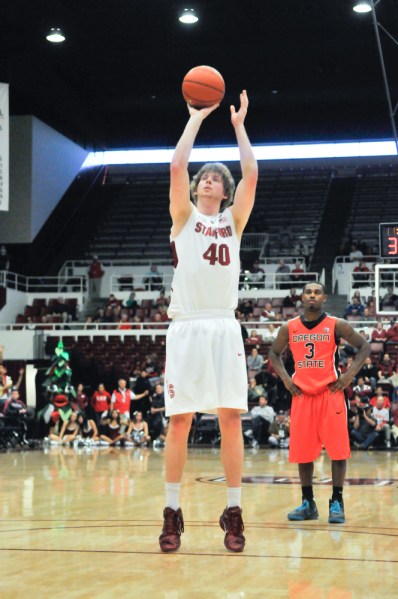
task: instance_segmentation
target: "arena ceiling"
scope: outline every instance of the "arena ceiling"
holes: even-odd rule
[[[383,138],[391,136],[391,127],[371,14],[358,15],[352,11],[353,0],[192,0],[187,3],[174,0],[43,0],[32,2],[25,0],[4,0],[0,22],[0,81],[10,82],[10,111],[12,115],[32,114],[88,148],[97,149],[173,145],[184,125],[186,113],[180,90],[183,76],[190,68],[199,64],[212,65],[222,72],[227,86],[226,96],[221,108],[210,118],[199,135],[198,143],[231,143],[235,140],[229,122],[228,105],[237,101],[241,88],[248,89],[250,108],[246,126],[254,143],[308,140]],[[398,100],[398,46],[381,31],[385,61],[394,105]],[[398,3],[394,0],[380,0],[377,6],[378,20],[398,39]],[[186,6],[195,8],[200,18],[196,25],[184,26],[177,19],[179,11]],[[44,38],[50,27],[61,27],[67,38],[63,44],[51,44]]]

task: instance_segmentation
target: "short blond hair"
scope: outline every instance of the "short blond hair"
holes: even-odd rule
[[[204,174],[211,173],[219,174],[222,178],[224,191],[227,198],[221,202],[221,211],[232,204],[235,190],[235,182],[229,169],[222,163],[217,162],[215,163],[207,163],[201,167],[199,171],[193,176],[190,187],[192,199],[196,205],[197,198],[195,194],[200,180]]]

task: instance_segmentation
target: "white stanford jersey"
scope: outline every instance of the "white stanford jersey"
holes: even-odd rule
[[[236,234],[232,213],[229,209],[215,216],[207,216],[198,212],[194,205],[192,212],[186,224],[178,236],[170,238],[174,261],[174,274],[171,291],[171,301],[168,311],[168,316],[172,319],[179,316],[186,316],[192,313],[212,314],[235,310],[238,302],[238,290],[240,270],[240,261],[239,252],[240,244]]]

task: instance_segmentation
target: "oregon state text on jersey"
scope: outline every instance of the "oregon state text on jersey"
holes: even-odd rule
[[[238,290],[240,269],[239,244],[231,211],[227,209],[215,216],[208,216],[201,214],[194,205],[192,212],[187,222],[179,235],[171,239],[174,262],[174,274],[172,283],[171,298],[168,314],[170,318],[198,312],[231,311],[235,310],[238,302]]]
[[[316,321],[307,321],[301,316],[288,321],[289,341],[295,365],[295,371],[292,377],[295,384],[306,394],[315,395],[325,390],[328,385],[337,379],[339,375],[338,364],[338,349],[335,334],[336,318],[323,313]]]

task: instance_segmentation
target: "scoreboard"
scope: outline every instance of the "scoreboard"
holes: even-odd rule
[[[391,224],[389,223],[379,223],[379,228],[380,258],[398,258],[398,223]]]

